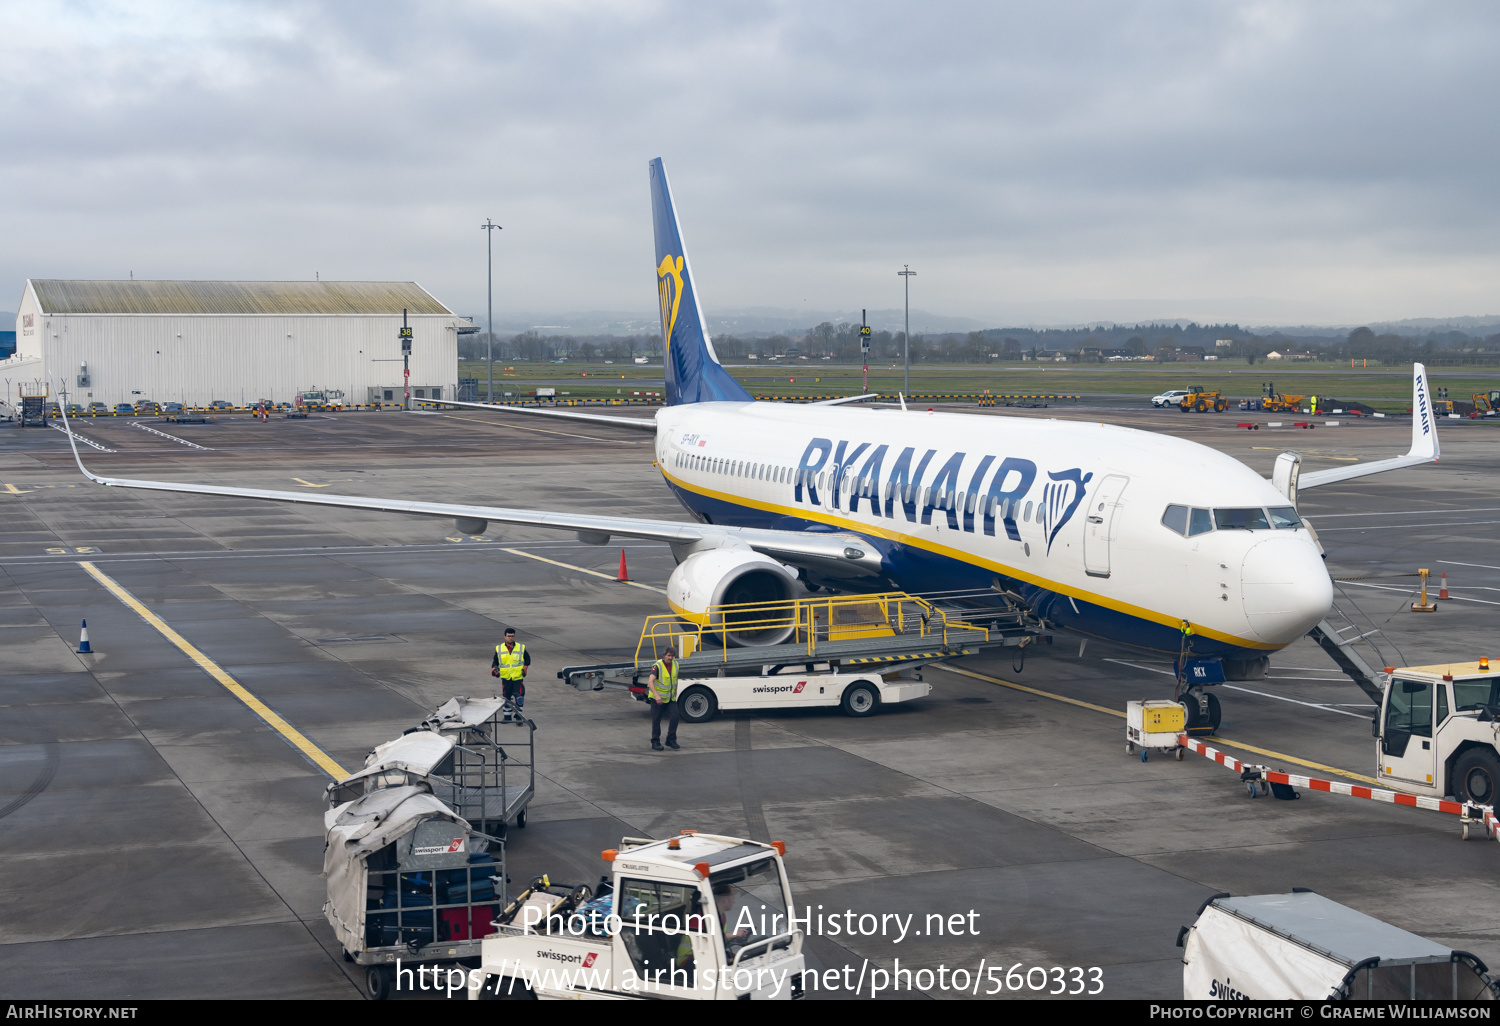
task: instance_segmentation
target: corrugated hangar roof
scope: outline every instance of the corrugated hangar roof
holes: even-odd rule
[[[196,281],[30,280],[44,312],[55,314],[305,314],[398,315],[405,309],[412,314],[453,315],[449,310],[415,282]]]

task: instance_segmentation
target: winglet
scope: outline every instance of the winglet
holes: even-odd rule
[[[1412,440],[1408,453],[1399,457],[1367,463],[1356,463],[1330,469],[1301,474],[1297,481],[1297,491],[1418,465],[1438,460],[1440,453],[1435,412],[1432,406],[1425,366],[1417,362],[1413,367]]]
[[[1440,449],[1434,414],[1430,399],[1430,391],[1424,364],[1418,363],[1413,365],[1412,442],[1408,457],[1435,461],[1440,458]]]
[[[68,421],[65,403],[60,403],[58,407],[61,419],[73,453],[75,460],[80,471],[86,478],[99,484],[108,485],[108,481],[89,472],[83,464],[77,446],[75,436]]]

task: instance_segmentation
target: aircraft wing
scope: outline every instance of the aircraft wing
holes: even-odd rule
[[[1435,461],[1441,457],[1437,430],[1436,417],[1430,402],[1430,392],[1424,365],[1419,363],[1413,366],[1412,437],[1409,452],[1402,456],[1366,463],[1357,463],[1330,469],[1300,474],[1297,487],[1301,490]]]
[[[847,532],[797,532],[600,515],[565,513],[490,506],[365,497],[110,477],[93,474],[83,464],[65,412],[62,417],[78,468],[89,480],[105,486],[365,510],[468,521],[461,529],[478,534],[490,523],[535,527],[576,532],[582,541],[603,545],[613,536],[661,541],[689,550],[746,547],[793,566],[810,567],[841,577],[872,577],[881,574],[881,556],[863,537]]]
[[[857,402],[867,399],[878,398],[880,393],[869,393],[867,394],[816,401],[807,405],[816,406],[833,406]]]
[[[573,420],[621,426],[654,432],[656,428],[655,419],[619,417],[563,410],[450,400],[415,399],[414,402],[429,405],[461,407]]]

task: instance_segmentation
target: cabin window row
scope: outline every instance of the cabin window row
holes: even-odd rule
[[[1293,506],[1266,508],[1259,507],[1206,509],[1169,504],[1161,520],[1164,526],[1180,535],[1191,537],[1217,530],[1263,530],[1300,528],[1302,524]]]
[[[853,474],[846,474],[839,485],[843,495],[889,502],[899,495],[903,503],[919,502],[932,508],[960,510],[972,515],[981,503],[980,493],[920,487],[908,484],[898,489],[895,481],[887,482],[881,495],[880,485],[867,479],[860,483]],[[676,468],[780,483],[793,483],[799,475],[791,468],[679,452],[674,458]],[[1029,501],[1023,505],[1017,500],[1001,499],[992,495],[984,498],[983,507],[985,517],[1031,521],[1034,503]],[[800,484],[823,491],[831,475],[826,471],[815,474],[804,470]]]

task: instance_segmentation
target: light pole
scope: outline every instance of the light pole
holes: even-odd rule
[[[493,402],[493,287],[492,248],[493,230],[502,230],[502,226],[494,224],[491,219],[487,218],[485,224],[480,227],[487,232],[487,278],[488,324],[487,356],[488,370],[487,402]]]
[[[909,265],[902,265],[905,269],[897,274],[904,278],[905,294],[905,330],[904,353],[904,392],[909,394],[910,344],[910,316],[909,293],[909,279],[917,273],[909,269]]]

